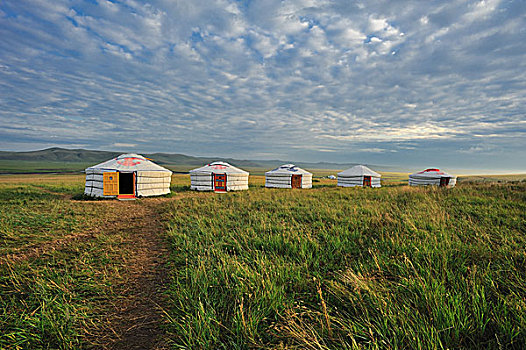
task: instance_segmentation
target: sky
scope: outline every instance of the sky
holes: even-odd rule
[[[377,164],[414,168],[477,169],[526,172],[526,0],[431,1],[265,0],[256,1],[202,0],[115,1],[99,0],[4,0],[0,2],[0,150],[35,150],[53,146],[134,152],[162,152],[247,159],[272,159]]]

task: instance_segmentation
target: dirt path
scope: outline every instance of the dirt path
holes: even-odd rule
[[[168,347],[163,336],[163,307],[164,303],[163,292],[167,285],[167,268],[165,264],[168,260],[168,250],[161,234],[164,228],[161,221],[158,206],[160,202],[144,200],[120,202],[114,201],[100,202],[95,205],[109,205],[117,209],[120,220],[108,228],[108,233],[121,235],[123,239],[123,247],[126,251],[126,260],[120,272],[122,277],[119,283],[115,288],[116,298],[110,301],[109,313],[104,316],[101,326],[89,340],[93,348],[102,349],[167,349]]]

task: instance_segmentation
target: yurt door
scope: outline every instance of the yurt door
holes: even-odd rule
[[[298,175],[294,174],[295,175],[290,175],[292,176],[291,181],[291,187],[294,188],[301,188],[302,179],[302,175]]]
[[[125,198],[131,198],[135,197],[135,173],[131,172],[123,172],[119,173],[119,197]]]
[[[371,176],[364,176],[363,181],[363,186],[366,187],[371,187]]]
[[[227,179],[227,175],[225,174],[213,174],[214,176],[214,187],[215,191],[222,192],[226,192],[227,188],[226,183]]]
[[[443,187],[448,186],[450,178],[446,177],[441,177],[440,180],[440,186]]]
[[[117,172],[106,172],[104,173],[103,174],[103,195],[106,196],[111,196],[118,195],[119,193],[119,173]]]

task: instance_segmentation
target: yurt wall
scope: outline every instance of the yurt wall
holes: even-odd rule
[[[348,177],[342,176],[338,176],[337,181],[337,186],[344,187],[346,187],[363,186],[364,182],[364,176],[352,176]],[[371,187],[381,187],[381,178],[377,177],[370,176],[371,183]]]
[[[227,191],[248,190],[248,181],[249,177],[248,174],[243,174],[229,173],[231,174],[227,174]]]
[[[153,196],[166,194],[170,193],[171,173],[166,172],[154,171],[137,171],[136,180],[137,196]]]
[[[213,189],[213,180],[212,173],[192,173],[190,174],[191,182],[191,190],[206,191],[212,191]]]
[[[272,175],[266,175],[265,178],[265,187],[273,188],[290,188],[291,186],[291,175],[289,174],[274,174]]]

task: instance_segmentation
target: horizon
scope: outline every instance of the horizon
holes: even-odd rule
[[[256,160],[280,160],[298,162],[359,163],[418,170],[430,167],[480,174],[526,173],[526,19],[526,3],[518,0],[456,1],[447,2],[381,1],[363,3],[338,0],[280,1],[270,0],[257,2],[221,0],[186,3],[157,0],[147,4],[117,1],[43,0],[37,3],[29,1],[5,1],[0,4],[0,100],[0,150],[25,151],[54,147],[97,150],[120,149],[125,153],[176,153],[195,156]]]
[[[283,164],[293,163],[294,164],[309,163],[313,164],[322,163],[326,163],[330,165],[340,165],[345,166],[353,164],[361,164],[369,167],[392,168],[392,170],[378,170],[379,172],[390,173],[388,172],[399,173],[412,173],[431,168],[438,168],[435,166],[417,166],[404,168],[396,165],[386,164],[358,163],[350,161],[345,163],[329,162],[324,161],[312,162],[299,160],[281,159],[263,159],[253,158],[240,159],[229,157],[209,155],[198,155],[186,154],[175,152],[130,152],[102,149],[98,149],[66,148],[57,146],[53,146],[42,149],[24,151],[4,150],[0,150],[0,152],[36,152],[57,149],[66,150],[99,151],[125,154],[126,153],[133,153],[141,155],[146,154],[154,154],[158,153],[169,154],[174,154],[199,158],[217,158],[218,160],[225,159],[231,159],[235,161],[270,161],[283,162]],[[456,176],[498,175],[519,175],[526,174],[526,170],[510,169],[501,169],[497,170],[493,169],[454,168],[438,167],[442,170],[449,172]],[[319,170],[338,170],[336,169],[312,168]],[[155,158],[150,160],[155,162]],[[345,170],[343,168],[339,170]]]

